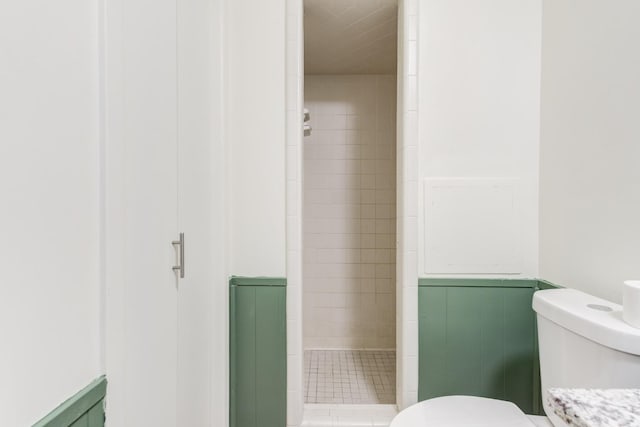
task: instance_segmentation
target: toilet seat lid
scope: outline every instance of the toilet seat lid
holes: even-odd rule
[[[424,426],[435,427],[535,427],[528,417],[513,403],[494,399],[468,396],[449,396],[445,397],[435,398],[420,402],[402,411],[394,419],[390,427],[420,427]]]

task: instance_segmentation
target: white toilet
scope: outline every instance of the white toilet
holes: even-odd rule
[[[547,390],[551,388],[640,388],[640,329],[633,328],[623,321],[621,306],[572,289],[555,289],[536,292],[533,299],[533,308],[537,314],[541,376],[544,410],[549,418],[525,415],[514,403],[486,398],[466,396],[450,396],[431,399],[416,404],[400,412],[391,423],[390,427],[507,427],[564,426],[568,425],[554,414],[547,401]]]

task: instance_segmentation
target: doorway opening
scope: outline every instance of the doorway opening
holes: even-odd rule
[[[333,2],[322,0],[304,0],[304,104],[309,120],[303,144],[303,213],[302,217],[303,247],[303,292],[304,402],[310,404],[396,404],[396,175],[397,58],[398,12],[397,0],[344,0]]]

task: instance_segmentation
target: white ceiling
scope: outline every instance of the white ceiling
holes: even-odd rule
[[[397,66],[397,0],[304,0],[305,74],[395,74]]]

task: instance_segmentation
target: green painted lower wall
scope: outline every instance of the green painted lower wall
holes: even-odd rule
[[[286,361],[287,357],[286,344],[286,279],[274,278],[247,278],[233,277],[230,281],[230,427],[284,427],[286,423]]]
[[[539,281],[536,279],[493,279],[453,278],[421,278],[419,281],[419,287],[447,287],[486,288],[526,288],[533,289],[537,288]]]
[[[419,280],[419,400],[442,396],[460,394],[487,397],[511,401],[518,405],[524,412],[531,414],[541,414],[539,363],[535,314],[531,307],[533,293],[538,290],[559,287],[547,281],[515,279],[434,279]]]
[[[537,281],[537,290],[556,289],[562,288],[564,287],[548,281],[540,279],[538,280]]]
[[[104,401],[107,383],[106,379],[104,376],[97,379],[75,395],[63,403],[42,419],[33,425],[33,427],[104,427],[105,422]]]
[[[512,401],[528,414],[542,413],[540,395],[539,364],[535,315],[531,307],[534,291],[559,287],[549,282],[533,279],[434,279],[419,280],[419,400],[454,394],[483,396]],[[286,421],[286,278],[259,278],[231,277],[230,283],[230,427],[284,427]]]

